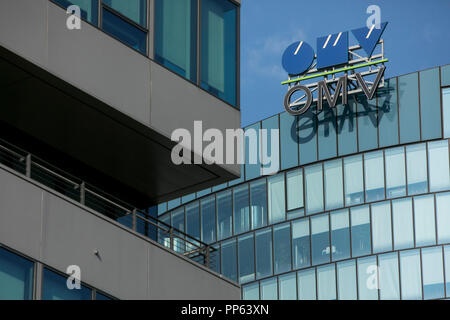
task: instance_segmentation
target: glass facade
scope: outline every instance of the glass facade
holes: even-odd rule
[[[150,57],[163,66],[184,78],[234,107],[238,107],[239,48],[238,44],[239,24],[239,6],[228,0],[73,0],[50,0],[65,9],[72,5],[78,5],[81,10],[81,18],[93,25],[102,29],[107,33],[140,53]]]
[[[37,265],[38,263],[29,259],[18,253],[13,252],[9,249],[0,246],[0,300],[30,300],[38,298],[42,300],[113,300],[113,298],[95,289],[84,284],[80,284],[80,289],[69,289],[67,285],[69,276],[52,270],[44,266],[41,270]],[[37,292],[37,288],[41,288],[41,292]],[[37,272],[41,272],[40,276]]]
[[[417,73],[388,80],[371,101],[349,99],[348,106],[338,106],[332,114],[316,116],[310,113],[296,118],[283,113],[277,116],[280,130],[280,172],[266,177],[259,174],[247,174],[247,170],[260,171],[243,165],[242,178],[223,186],[216,196],[216,203],[233,192],[233,229],[218,239],[226,266],[220,272],[241,283],[244,299],[343,299],[432,299],[449,298],[450,255],[450,194],[449,147],[450,109],[449,88],[439,88],[439,67]],[[230,224],[230,209],[223,203],[224,210],[216,212],[218,217],[226,216]],[[326,128],[330,117],[337,121],[337,129]],[[269,119],[252,126],[266,128]],[[193,198],[190,206],[204,199]],[[163,213],[162,217],[173,215],[172,211]]]

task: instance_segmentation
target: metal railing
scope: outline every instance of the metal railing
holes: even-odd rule
[[[214,270],[218,267],[214,263],[217,250],[207,244],[180,231],[152,216],[146,212],[124,202],[110,195],[80,179],[62,170],[10,143],[0,139],[0,163],[31,179],[36,181],[69,198],[76,201],[89,208],[159,243],[173,251]]]

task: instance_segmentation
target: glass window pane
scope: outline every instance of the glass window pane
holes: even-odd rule
[[[435,235],[435,219],[434,198],[433,194],[414,198],[415,235],[416,237],[416,246],[424,246],[431,245],[435,244],[436,240]]]
[[[323,211],[324,210],[323,197],[323,185],[322,164],[318,164],[305,168],[305,176],[306,190],[305,194],[306,198],[306,210],[307,214],[311,214]]]
[[[209,244],[216,241],[216,233],[215,226],[216,228],[215,213],[215,196],[211,196],[201,200],[201,233],[202,237],[201,240],[206,243]]]
[[[360,155],[350,157],[344,158],[344,172],[345,178],[344,182],[345,190],[345,205],[350,206],[355,204],[364,203],[363,178],[362,156]]]
[[[81,18],[97,26],[98,24],[98,0],[52,0],[55,2],[59,4],[64,8],[66,9],[70,6],[72,5],[76,5],[80,7],[81,11]]]
[[[337,121],[338,127],[338,155],[340,156],[348,154],[356,153],[358,145],[357,142],[356,115],[356,107],[354,103],[350,103],[345,105],[337,105],[338,117]]]
[[[443,88],[442,91],[442,96],[443,112],[444,132],[444,137],[446,138],[450,138],[450,88]]]
[[[291,270],[291,249],[290,240],[291,236],[290,223],[286,223],[286,224],[275,226],[273,230],[274,244],[274,268],[275,274],[286,272]]]
[[[254,246],[254,242],[253,233],[247,235],[239,237],[238,242],[239,264],[238,262],[239,270],[239,275],[240,283],[244,283],[252,281],[255,279],[255,273]]]
[[[361,258],[357,260],[358,277],[359,300],[378,300],[378,281],[377,262],[375,256],[365,258]]]
[[[312,243],[312,261],[313,265],[321,264],[325,263],[330,262],[329,223],[329,218],[328,214],[320,214],[322,215],[315,216],[311,218],[311,231],[312,235],[311,239]]]
[[[142,52],[140,53],[146,54],[147,50],[147,33],[132,25],[116,15],[105,9],[103,9],[102,14],[102,26],[103,30],[136,50]]]
[[[182,208],[179,208],[172,213],[172,226],[176,229],[182,232],[184,232],[185,217],[184,214],[184,207],[180,207]]]
[[[341,260],[346,259],[350,257],[350,241],[349,220],[349,216],[348,209],[331,212],[331,229],[332,253],[332,257],[333,261]]]
[[[418,194],[427,192],[427,169],[426,148],[426,144],[420,144],[416,145],[406,146],[407,160],[407,171],[408,191],[408,195]]]
[[[405,75],[398,78],[399,111],[400,129],[400,141],[402,144],[420,140],[419,114],[418,77],[418,73],[413,73],[411,74]]]
[[[399,144],[398,119],[397,89],[397,78],[385,79],[385,90],[381,89],[377,89],[380,94],[378,96],[378,119],[379,123],[378,127],[379,139],[379,146],[384,147]]]
[[[67,286],[67,277],[58,274],[47,269],[44,269],[43,273],[42,294],[42,300],[92,300],[92,293],[90,289],[82,285],[80,290],[69,290]]]
[[[436,202],[438,237],[438,244],[446,243],[450,243],[450,193],[445,193],[443,194],[436,194]]]
[[[261,138],[261,122],[258,122],[245,128],[245,135],[242,144],[245,152],[241,155],[245,158],[245,180],[251,180],[261,176],[262,171],[261,162],[261,157],[257,157],[262,153],[261,146],[262,145]],[[241,171],[242,173],[241,177],[244,177],[244,171]]]
[[[285,188],[284,173],[274,176],[268,177],[268,189],[269,197],[268,201],[269,209],[269,224],[273,224],[285,220]]]
[[[370,223],[369,206],[361,206],[357,207],[351,208],[351,232],[352,252],[352,256],[355,257],[366,255],[371,253]]]
[[[296,134],[297,126],[297,117],[293,116],[286,112],[280,113],[280,139],[281,145],[280,144],[281,165],[281,170],[283,170],[294,167],[298,166],[299,161],[298,158],[298,135]]]
[[[280,156],[279,143],[280,139],[279,132],[279,119],[278,115],[262,120],[261,125],[262,129],[261,134],[261,162],[262,166],[261,173],[263,175],[270,175],[278,173],[280,170]]]
[[[412,200],[409,198],[404,199],[396,200],[392,202],[393,217],[394,239],[394,249],[397,250],[414,247],[413,225],[412,204]]]
[[[401,285],[401,295],[403,300],[417,300],[422,299],[421,269],[420,264],[420,259],[419,250],[400,251],[400,263]]]
[[[317,268],[317,272],[318,300],[336,300],[336,275],[335,266],[333,263],[332,265],[328,265]]]
[[[277,277],[269,279],[262,281],[261,282],[261,300],[277,300],[278,298],[278,292]]]
[[[250,183],[250,191],[251,211],[251,215],[252,229],[256,229],[267,225],[267,190],[266,179],[261,179]]]
[[[155,0],[155,10],[154,55],[155,60],[177,73],[193,82],[197,81],[197,0]]]
[[[441,140],[443,141],[432,142],[428,143],[429,159],[430,192],[445,190],[449,189],[450,185],[449,158],[448,140]]]
[[[296,169],[298,170],[291,171],[286,173],[287,189],[287,206],[288,210],[293,210],[304,206],[303,201],[303,176],[302,169]]]
[[[292,222],[292,240],[293,264],[294,264],[293,268],[296,269],[303,268],[311,265],[310,254],[310,236],[309,219],[303,219]]]
[[[366,201],[368,202],[380,200],[385,198],[384,179],[384,166],[383,151],[378,151],[370,153],[364,155],[365,171],[365,181]]]
[[[200,240],[200,227],[199,206],[198,201],[193,203],[186,206],[186,232],[189,236],[194,238]]]
[[[391,212],[390,201],[385,201],[387,202],[377,203],[372,205],[372,227],[373,249],[373,253],[383,252],[392,250],[392,239],[391,216]]]
[[[406,195],[405,158],[404,151],[404,147],[389,149],[385,150],[386,177],[386,190],[387,198],[394,198],[404,196]]]
[[[284,275],[279,277],[280,300],[297,300],[297,278],[296,273],[289,273],[291,274]]]
[[[217,230],[218,234],[217,235],[218,241],[230,237],[232,234],[232,197],[231,190],[227,190],[217,194],[217,225],[218,223]]]
[[[237,275],[237,263],[236,240],[232,239],[222,243],[221,253],[221,266],[222,274],[226,277],[234,281],[238,282]]]
[[[445,246],[444,249],[444,256],[445,260],[444,263],[445,267],[446,291],[447,297],[450,297],[450,246]]]
[[[256,275],[257,279],[263,278],[269,276],[273,274],[272,257],[272,228],[267,229],[258,231],[255,235],[256,259]]]
[[[249,190],[248,184],[244,184],[233,189],[233,194],[234,202],[233,200],[234,208],[234,234],[239,234],[248,231],[250,226],[249,225]]]
[[[423,280],[423,289],[424,299],[436,299],[445,297],[444,288],[443,263],[443,253],[441,247],[422,248],[422,258]]]
[[[325,184],[325,204],[326,210],[329,210],[338,208],[343,207],[343,178],[342,159],[325,162],[324,166],[325,178],[324,176]]]
[[[146,20],[147,15],[146,0],[129,0],[125,1],[121,0],[103,0],[104,4],[117,11],[131,20],[144,27],[146,27]],[[173,11],[176,8],[171,7]]]
[[[357,300],[356,279],[356,269],[355,260],[350,260],[348,261],[341,262],[337,264],[337,273],[338,295],[338,300]]]
[[[243,286],[242,292],[243,290],[243,300],[259,300],[259,282],[257,282],[255,283],[250,284]]]
[[[311,269],[300,271],[298,273],[298,299],[301,300],[316,300],[316,277],[315,268],[311,268]]]
[[[419,72],[420,82],[420,99],[422,140],[429,140],[439,138],[441,137],[441,104],[439,67]]]
[[[378,259],[379,263],[379,275],[380,297],[381,300],[397,300],[400,298],[399,283],[398,253],[387,253],[389,254],[380,255]]]
[[[96,292],[96,298],[95,300],[109,301],[114,300],[114,299],[110,297],[105,295],[98,292]]]
[[[237,7],[229,1],[209,0],[203,0],[201,7],[201,45],[202,43],[201,56],[202,61],[201,68],[201,86],[208,91],[231,104],[236,106],[236,81],[237,75],[236,71],[237,51]]]
[[[378,148],[377,125],[377,106],[376,99],[369,100],[363,95],[358,95],[357,100],[357,121],[359,149],[359,153],[360,152]]]
[[[34,263],[11,252],[0,247],[0,300],[32,300],[33,284],[33,273]]]
[[[323,111],[317,115],[318,119],[318,139],[319,147],[318,145],[319,156],[319,160],[322,160],[336,157],[337,153],[336,127],[336,117],[334,109],[329,108],[325,102]]]
[[[298,118],[299,124],[298,128],[299,142],[299,157],[301,165],[306,164],[317,161],[317,141],[316,137],[317,129],[317,116],[313,112],[313,104],[308,111]]]

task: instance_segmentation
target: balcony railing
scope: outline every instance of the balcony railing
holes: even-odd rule
[[[62,170],[10,143],[0,139],[0,163],[33,180],[44,185],[61,194],[107,217],[120,223],[126,227],[135,231],[194,261],[214,270],[218,266],[214,265],[216,249],[159,220],[148,213],[124,202],[108,194],[80,179]]]

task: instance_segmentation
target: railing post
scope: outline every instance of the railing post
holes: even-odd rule
[[[135,207],[132,212],[132,228],[135,232],[137,229],[137,220],[136,213],[137,211]]]
[[[31,154],[27,154],[26,159],[26,175],[29,179],[31,176]]]
[[[169,230],[170,244],[170,249],[173,250],[174,250],[174,241],[173,230],[172,226]]]
[[[80,185],[80,203],[84,205],[85,203],[85,182],[82,182]]]
[[[205,248],[205,266],[208,268],[210,268],[210,247],[207,245]]]

